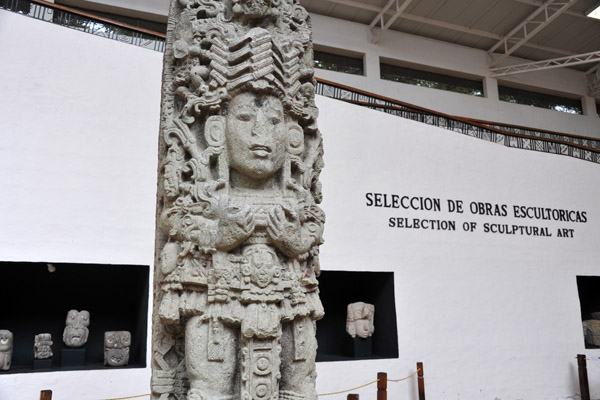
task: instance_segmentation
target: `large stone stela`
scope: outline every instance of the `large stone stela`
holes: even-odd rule
[[[153,330],[152,399],[169,400],[315,400],[316,321],[324,315],[318,294],[319,254],[325,216],[318,205],[321,200],[322,139],[316,122],[318,112],[314,100],[315,88],[310,23],[307,12],[294,0],[172,0],[170,12],[164,63],[159,154],[159,178]]]

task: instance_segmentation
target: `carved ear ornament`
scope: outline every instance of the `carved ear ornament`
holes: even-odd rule
[[[221,116],[211,116],[206,120],[204,130],[204,135],[208,145],[212,147],[223,147],[225,143],[225,128],[226,126],[225,117]]]
[[[287,123],[287,133],[288,131],[287,140],[287,150],[290,154],[295,155],[300,155],[304,150],[304,132],[300,125],[294,122]]]

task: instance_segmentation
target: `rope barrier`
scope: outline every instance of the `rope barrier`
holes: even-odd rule
[[[327,393],[321,394],[317,394],[318,397],[331,395],[340,394],[348,392],[368,386],[375,383],[379,381],[379,379],[374,380],[374,381],[364,384],[360,386],[349,389],[336,392]],[[419,369],[410,375],[406,377],[399,379],[387,379],[388,382],[400,382],[409,379],[417,374],[421,370],[419,367]]]
[[[406,380],[416,375],[420,370],[421,372],[421,368],[418,369],[412,374],[404,378],[398,379],[397,380],[391,379],[387,379],[388,382],[398,382]]]
[[[126,397],[115,398],[109,399],[102,399],[105,400],[123,400],[137,398],[148,396],[151,396],[151,394],[145,394],[141,395],[138,395]]]
[[[317,397],[321,397],[326,396],[347,393],[376,383],[380,380],[378,379],[372,381],[359,386],[355,387],[345,390],[334,392],[319,394],[317,394]],[[388,382],[400,382],[409,379],[414,376],[417,375],[420,370],[420,368],[413,373],[406,377],[399,379],[387,379]],[[134,396],[124,397],[109,399],[102,399],[105,400],[124,400],[142,397],[149,396],[151,394],[144,394],[142,395],[138,395]]]
[[[379,379],[374,380],[374,381],[349,389],[336,392],[327,393],[321,394],[317,394],[317,397],[326,396],[344,393],[348,392],[361,388],[368,386],[379,381]]]

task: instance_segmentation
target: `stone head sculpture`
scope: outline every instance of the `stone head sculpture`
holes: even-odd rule
[[[129,350],[131,343],[131,334],[127,331],[106,331],[104,337],[104,364],[110,366],[124,366],[128,364],[129,358]]]
[[[0,330],[0,370],[8,370],[11,366],[13,347],[13,335],[11,331],[5,330]]]
[[[191,399],[315,399],[315,321],[324,315],[318,295],[319,253],[325,216],[319,205],[321,201],[322,138],[316,123],[315,89],[309,16],[296,0],[173,0],[171,6],[163,82],[164,91],[161,122],[157,249],[155,324],[153,330],[154,398],[162,392]],[[170,387],[164,388],[162,377],[177,376]],[[164,362],[177,353],[186,360]]]
[[[73,348],[81,347],[86,344],[89,333],[90,316],[89,312],[84,310],[80,311],[74,310],[70,310],[67,315],[65,328],[63,332],[63,342],[69,347],[75,347]]]
[[[35,336],[34,345],[34,355],[35,359],[48,359],[53,356],[52,347],[53,342],[50,333],[42,333]]]
[[[585,342],[594,346],[600,346],[600,320],[593,319],[589,320],[583,321],[583,325],[584,335]]]
[[[347,311],[347,317],[346,330],[349,335],[354,338],[358,336],[360,338],[366,338],[371,336],[374,332],[374,305],[361,302],[348,304]]]

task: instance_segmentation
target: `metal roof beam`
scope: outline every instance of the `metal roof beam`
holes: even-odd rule
[[[383,17],[389,9],[393,4],[395,1],[397,4],[397,0],[389,0],[387,4],[382,8],[380,10],[369,26],[371,30],[372,29],[373,29],[376,24],[380,22],[381,26],[383,29],[384,23]]]
[[[399,18],[415,21],[460,32],[471,34],[477,36],[498,40],[502,40],[504,37],[494,33],[480,30],[445,22],[423,17],[407,13],[402,13]],[[329,2],[378,13],[382,10],[380,7],[365,3],[360,2],[353,0],[324,0]],[[531,43],[524,43],[523,46],[539,50],[550,52],[559,55],[574,55],[575,53],[570,51]],[[393,11],[388,10],[386,14],[391,16],[393,15]]]
[[[537,6],[539,7],[544,5],[544,2],[539,0],[515,0],[516,2]],[[578,11],[566,10],[564,13],[572,16],[589,19],[585,13]]]
[[[514,28],[501,40],[487,51],[492,55],[498,48],[502,47],[503,53],[492,62],[492,66],[511,54],[523,45],[532,37],[544,28],[572,5],[577,0],[548,0],[532,13],[524,20]]]
[[[412,0],[404,0],[402,5],[399,4],[399,0],[390,0],[381,10],[373,20],[370,25],[370,28],[373,33],[372,43],[376,43],[378,39],[382,32],[388,29],[404,11],[408,7]],[[395,1],[396,9],[394,13],[386,23],[384,17]],[[380,29],[375,32],[375,25],[380,23]]]
[[[502,67],[490,68],[489,71],[491,77],[496,77],[510,75],[527,72],[544,70],[571,66],[595,62],[600,62],[600,51],[571,56],[551,59]]]

